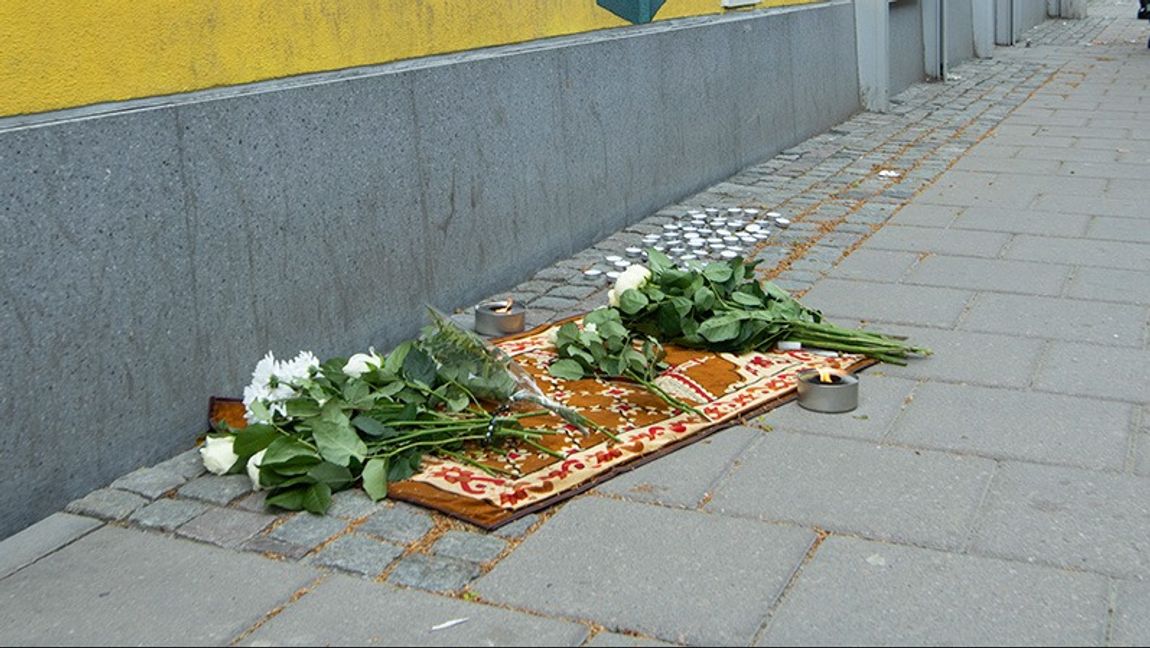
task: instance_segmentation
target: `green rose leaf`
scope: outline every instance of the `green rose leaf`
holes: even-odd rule
[[[647,296],[637,289],[628,289],[619,296],[619,307],[621,311],[629,315],[633,315],[637,313],[647,306],[649,302]]]
[[[732,276],[732,270],[727,264],[721,263],[713,263],[707,265],[703,271],[704,276],[710,281],[717,283],[723,283],[729,280]]]
[[[267,446],[267,451],[261,463],[262,467],[275,467],[288,464],[296,465],[305,464],[315,465],[321,461],[321,457],[310,447],[296,438],[280,436]]]
[[[762,308],[763,304],[761,299],[751,294],[744,292],[736,292],[732,294],[732,299],[736,302],[742,305],[758,308]]]
[[[720,316],[709,319],[701,324],[698,330],[698,334],[710,342],[722,342],[732,340],[736,338],[740,335],[740,320],[729,317]]]
[[[316,483],[307,487],[302,496],[301,504],[303,509],[315,514],[320,515],[324,514],[331,505],[332,497],[332,489],[327,484],[321,483]]]
[[[577,361],[570,359],[561,359],[552,363],[549,368],[549,373],[553,376],[565,380],[578,380],[584,378],[584,369]]]
[[[648,266],[654,275],[658,275],[670,269],[673,265],[669,257],[657,250],[653,249],[648,249]]]
[[[249,457],[265,449],[280,436],[274,427],[267,425],[255,424],[240,430],[236,433],[233,450],[240,458]]]
[[[435,381],[437,373],[437,367],[433,358],[425,351],[417,347],[407,353],[403,365],[403,373],[409,380],[430,387]]]
[[[374,437],[381,437],[387,432],[388,428],[382,423],[373,418],[362,414],[355,417],[351,422],[354,427],[365,434]]]
[[[352,474],[348,468],[336,465],[329,462],[323,462],[308,471],[307,476],[316,481],[314,482],[327,484],[333,491],[338,491],[346,487],[354,481]]]
[[[269,505],[278,507],[286,510],[297,511],[303,509],[303,498],[308,486],[295,485],[272,494],[267,497],[266,502]]]
[[[362,474],[363,484],[364,489],[374,502],[386,498],[388,491],[388,463],[386,459],[377,458],[369,460],[364,467]]]
[[[320,419],[313,426],[313,434],[320,453],[324,459],[340,466],[346,466],[352,458],[362,460],[367,452],[367,447],[353,429],[349,422],[336,422]]]

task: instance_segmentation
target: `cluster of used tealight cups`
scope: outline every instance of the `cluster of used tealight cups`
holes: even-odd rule
[[[790,226],[790,221],[777,212],[761,214],[760,210],[751,208],[730,208],[725,210],[708,208],[701,210],[689,210],[674,222],[664,224],[662,232],[649,234],[643,237],[644,247],[629,247],[625,249],[626,258],[619,255],[606,255],[604,259],[607,269],[592,267],[583,272],[589,278],[606,277],[613,280],[634,263],[641,263],[647,258],[647,247],[663,253],[682,267],[689,267],[691,263],[733,259],[744,255],[749,248],[770,238],[773,227],[784,229]]]

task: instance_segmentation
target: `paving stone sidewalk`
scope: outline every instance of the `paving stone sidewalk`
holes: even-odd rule
[[[847,415],[819,416],[789,405],[645,466],[559,507],[490,534],[408,505],[372,502],[358,490],[339,493],[328,517],[268,512],[246,478],[205,475],[194,450],[123,477],[0,544],[0,644],[127,643],[548,645],[1039,644],[1134,645],[1150,641],[1150,245],[1150,130],[1150,51],[1130,3],[1094,1],[1087,21],[1049,21],[1025,36],[1029,43],[956,67],[947,83],[920,84],[901,94],[887,114],[865,113],[658,213],[541,272],[508,294],[528,303],[536,324],[602,304],[607,281],[584,274],[695,210],[744,208],[780,212],[794,223],[751,250],[763,273],[839,322],[893,329],[935,349],[935,356],[903,367],[881,366],[865,372],[861,408]]]

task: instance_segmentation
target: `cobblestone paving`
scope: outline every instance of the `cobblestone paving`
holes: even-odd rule
[[[195,450],[129,474],[0,545],[0,642],[188,642],[249,644],[377,642],[602,645],[860,643],[1019,643],[1128,644],[1150,641],[1144,610],[1150,587],[1150,389],[1150,247],[1145,170],[1150,162],[1150,138],[1141,127],[1150,104],[1150,55],[1130,5],[1096,0],[1089,20],[1048,22],[1027,34],[1021,46],[954,68],[949,82],[917,85],[898,96],[888,114],[865,113],[661,211],[532,277],[506,294],[529,304],[532,325],[574,314],[605,301],[606,280],[584,274],[670,224],[684,224],[692,211],[743,209],[777,233],[750,250],[762,273],[842,322],[879,322],[937,350],[928,361],[868,371],[862,407],[848,416],[819,417],[786,407],[668,456],[570,502],[490,534],[405,504],[371,502],[359,491],[339,493],[328,517],[267,512],[245,477],[205,476]],[[764,215],[777,211],[794,223],[780,230]]]

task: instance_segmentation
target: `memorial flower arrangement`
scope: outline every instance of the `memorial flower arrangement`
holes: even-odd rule
[[[668,257],[655,250],[649,250],[649,267],[631,273],[633,266],[620,276],[609,296],[610,306],[619,313],[622,324],[631,332],[663,343],[718,352],[744,353],[751,350],[766,351],[785,339],[807,346],[865,355],[888,363],[905,364],[908,356],[930,354],[929,350],[907,344],[905,339],[880,333],[843,327],[825,322],[819,311],[805,307],[788,293],[771,283],[757,281],[754,272],[757,262],[749,263],[740,258],[683,268],[675,267]]]
[[[425,454],[431,452],[450,457],[490,473],[493,469],[475,462],[459,452],[465,442],[512,439],[552,455],[537,442],[545,432],[524,427],[519,421],[550,411],[578,426],[590,425],[581,415],[549,400],[509,358],[434,312],[433,323],[419,339],[404,343],[385,356],[373,351],[323,362],[307,351],[288,361],[279,361],[270,353],[259,362],[243,395],[248,426],[238,430],[222,426],[206,440],[201,452],[205,467],[215,474],[247,472],[256,489],[268,489],[267,503],[290,510],[327,511],[332,494],[361,480],[364,490],[376,501],[386,496],[389,482],[405,479],[418,469]],[[484,404],[533,403],[530,411],[491,413]]]

